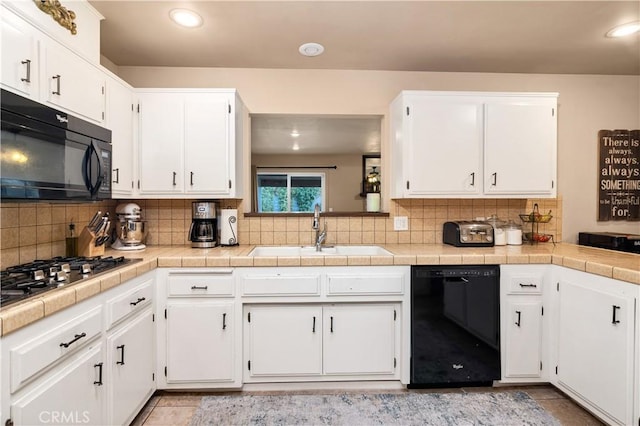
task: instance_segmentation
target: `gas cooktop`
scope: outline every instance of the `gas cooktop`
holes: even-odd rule
[[[96,277],[104,273],[143,260],[120,257],[97,257],[56,257],[46,260],[37,260],[27,263],[10,267],[0,272],[0,306],[4,306],[36,296],[40,295],[45,292],[83,280]]]

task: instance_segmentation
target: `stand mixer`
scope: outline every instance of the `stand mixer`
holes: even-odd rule
[[[142,219],[140,206],[134,203],[119,204],[116,208],[116,215],[119,221],[114,228],[117,237],[111,247],[120,250],[141,250],[147,247],[143,243],[146,236],[145,223]]]

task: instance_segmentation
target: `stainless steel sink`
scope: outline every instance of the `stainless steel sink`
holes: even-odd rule
[[[318,252],[314,246],[256,246],[248,255],[252,257],[279,257],[317,256],[330,255],[362,256],[383,255],[391,255],[393,254],[379,246],[367,246],[359,245],[339,246],[328,246],[324,247]]]

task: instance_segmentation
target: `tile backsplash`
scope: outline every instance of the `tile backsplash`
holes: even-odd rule
[[[511,220],[522,225],[519,214],[531,212],[536,202],[541,213],[552,211],[553,217],[549,223],[539,225],[538,232],[554,235],[555,241],[561,241],[562,201],[558,199],[433,199],[391,200],[390,217],[328,217],[321,222],[327,224],[327,244],[395,244],[399,243],[418,244],[433,244],[442,242],[442,228],[445,221],[485,218],[495,214],[502,220]],[[315,232],[311,227],[311,218],[307,216],[298,218],[250,217],[241,218],[239,225],[239,241],[243,243],[269,245],[307,245],[313,243]],[[394,216],[406,216],[409,220],[409,231],[393,231],[393,220]],[[523,233],[528,231],[523,226]]]
[[[520,224],[519,214],[531,212],[535,202],[539,205],[540,213],[552,212],[553,218],[548,224],[540,224],[539,232],[554,235],[555,241],[562,241],[562,201],[560,197],[556,199],[429,199],[391,200],[389,217],[327,217],[327,244],[394,244],[398,243],[427,244],[440,243],[442,239],[442,224],[451,220],[467,220],[497,214],[499,218],[506,220],[511,219]],[[109,211],[114,219],[117,200],[87,204],[37,203],[0,203],[0,268],[43,258],[64,255],[66,238],[69,223],[74,221],[78,234],[97,210]],[[152,200],[122,200],[121,202],[135,202],[141,206],[146,224],[148,245],[184,245],[189,243],[187,234],[191,223],[191,200]],[[245,217],[240,213],[238,223],[238,235],[240,244],[285,245],[312,244],[315,232],[311,229],[311,217]],[[393,220],[394,216],[407,216],[409,220],[409,231],[393,231]],[[224,208],[236,208],[242,213],[242,200],[223,200],[218,205]]]

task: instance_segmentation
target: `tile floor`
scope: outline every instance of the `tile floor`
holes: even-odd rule
[[[513,390],[521,390],[525,392],[546,410],[560,421],[563,426],[598,426],[604,424],[589,413],[572,401],[560,391],[549,385],[542,385],[538,386],[514,387],[484,388],[443,389],[423,390],[414,390],[410,392],[497,392]],[[132,426],[188,425],[199,404],[202,397],[208,393],[170,392],[158,391],[149,401],[132,423]],[[325,391],[306,391],[305,393],[321,392],[328,393]],[[406,392],[402,389],[395,392]],[[383,392],[394,392],[386,390]],[[273,394],[279,392],[268,392]],[[364,392],[374,392],[369,390]]]

